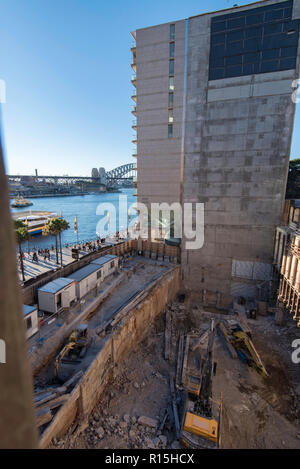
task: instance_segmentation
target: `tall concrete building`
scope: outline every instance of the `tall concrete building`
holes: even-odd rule
[[[136,74],[131,79],[136,88],[133,128],[137,130],[137,148],[133,155],[137,158],[137,200],[149,206],[153,202],[204,203],[204,244],[201,249],[186,250],[186,239],[182,238],[181,249],[182,273],[184,286],[205,303],[214,306],[228,306],[236,295],[263,298],[268,297],[272,275],[272,256],[275,228],[280,222],[284,201],[295,109],[292,96],[299,73],[299,42],[300,0],[279,1],[267,0],[248,5],[201,15],[135,31],[132,35],[136,41],[132,48],[133,55],[132,66]]]

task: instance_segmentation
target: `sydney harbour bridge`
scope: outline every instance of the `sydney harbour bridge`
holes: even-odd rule
[[[85,176],[72,176],[64,175],[60,176],[54,175],[38,175],[36,170],[36,174],[31,176],[25,175],[7,175],[8,180],[11,182],[21,182],[29,178],[30,178],[36,183],[73,184],[80,181],[85,182],[89,182],[97,184],[101,184],[101,177]],[[128,163],[113,169],[109,171],[104,171],[105,173],[106,184],[110,185],[113,181],[126,180],[132,180],[135,173],[135,168],[133,163]]]

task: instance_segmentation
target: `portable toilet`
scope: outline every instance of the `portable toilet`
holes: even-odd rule
[[[64,308],[68,308],[73,305],[76,301],[76,287],[74,281],[68,278],[60,277],[46,284],[38,289],[38,296],[39,310],[50,313],[56,313],[60,312]]]

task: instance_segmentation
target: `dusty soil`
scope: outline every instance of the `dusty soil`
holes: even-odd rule
[[[201,333],[209,326],[211,318],[217,318],[222,316],[183,303],[174,303],[168,307],[172,316],[171,360],[164,360],[165,334],[164,314],[155,324],[149,332],[148,338],[120,365],[115,378],[109,383],[104,394],[89,418],[88,422],[75,422],[63,438],[54,441],[51,447],[64,448],[179,448],[175,433],[174,423],[168,420],[164,431],[158,430],[170,398],[169,376],[175,373],[176,355],[179,334],[192,332]],[[291,362],[292,341],[300,336],[300,331],[289,317],[283,327],[276,326],[272,316],[258,316],[256,320],[249,320],[253,341],[270,376],[265,378],[238,359],[231,358],[221,338],[216,334],[214,353],[214,359],[217,363],[217,371],[213,383],[213,393],[216,400],[222,392],[223,402],[222,425],[222,448],[300,448],[300,374],[297,365]],[[146,425],[144,419],[137,421],[142,416],[152,418],[154,428]]]

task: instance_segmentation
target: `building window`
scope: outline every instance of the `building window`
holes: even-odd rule
[[[114,261],[112,261],[110,265],[112,269],[114,266]]]
[[[169,91],[174,91],[174,77],[169,77]]]
[[[175,43],[173,42],[171,42],[169,46],[170,54],[170,58],[174,58],[175,52]]]
[[[172,92],[173,93],[169,93],[168,102],[168,107],[171,108],[173,107],[174,97],[174,93]]]
[[[27,330],[31,329],[32,327],[32,321],[31,317],[28,317],[26,320],[26,326]]]
[[[175,39],[175,24],[171,24],[170,27],[170,41],[174,41]]]
[[[168,127],[168,138],[172,138],[173,136],[173,124],[169,124]]]
[[[168,121],[169,123],[173,123],[173,109],[169,109],[168,114]]]
[[[97,272],[97,279],[101,278],[101,270]]]
[[[172,58],[169,63],[169,75],[174,75],[174,61]]]

